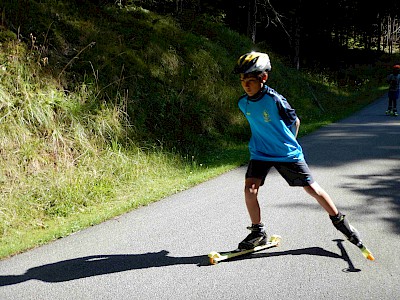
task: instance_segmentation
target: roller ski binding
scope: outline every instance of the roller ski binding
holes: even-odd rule
[[[238,249],[247,250],[254,248],[258,246],[262,246],[266,244],[267,242],[267,236],[265,232],[264,225],[263,223],[259,224],[251,224],[253,225],[246,228],[252,232],[240,243],[239,242]]]
[[[227,252],[219,252],[213,251],[208,254],[209,260],[212,265],[216,264],[220,261],[225,260],[259,251],[270,248],[279,246],[281,239],[280,235],[272,235],[268,241],[268,239],[262,224],[253,225],[247,228],[252,231],[240,244],[239,242],[238,248],[235,250]]]
[[[339,212],[340,213],[336,216],[330,216],[330,218],[335,228],[344,234],[350,242],[357,246],[361,251],[364,257],[371,261],[375,260],[375,259],[370,250],[366,248],[366,247],[361,240],[359,232],[349,223],[343,214]]]

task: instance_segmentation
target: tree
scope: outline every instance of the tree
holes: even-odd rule
[[[248,5],[247,30],[247,34],[251,39],[253,42],[254,44],[256,40],[257,18],[257,9],[258,5],[257,4],[257,0],[248,0]]]

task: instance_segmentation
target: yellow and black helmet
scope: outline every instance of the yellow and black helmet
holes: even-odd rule
[[[251,52],[243,55],[239,58],[236,65],[234,69],[234,73],[238,74],[243,73],[243,74],[250,73],[257,73],[271,70],[271,65],[269,57],[266,53],[256,52]]]

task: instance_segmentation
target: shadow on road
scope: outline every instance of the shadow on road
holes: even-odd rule
[[[338,239],[332,241],[336,242],[338,247],[341,252],[341,255],[331,252],[319,247],[313,247],[293,250],[272,252],[262,253],[256,253],[250,256],[245,256],[239,257],[232,259],[237,261],[242,260],[257,258],[276,257],[274,256],[292,255],[294,256],[303,255],[322,256],[332,258],[341,259],[347,262],[348,268],[343,269],[344,272],[359,272],[362,270],[357,268],[356,269],[347,252],[343,244],[344,240]]]
[[[394,232],[400,235],[400,196],[397,191],[400,186],[400,119],[383,115],[387,102],[386,95],[378,101],[356,114],[337,123],[331,124],[301,139],[301,143],[305,151],[306,158],[313,172],[313,167],[338,168],[355,163],[365,166],[365,175],[343,174],[350,182],[343,184],[341,188],[352,190],[365,198],[366,202],[360,211],[367,211],[372,214],[377,211],[381,212],[384,207],[390,205],[392,216],[382,220],[391,224]],[[372,173],[370,166],[374,169],[374,164],[383,161],[391,166],[390,170],[380,168],[378,173]],[[315,172],[316,178],[318,178],[318,172]]]
[[[366,213],[373,214],[379,213],[386,209],[390,210],[392,215],[384,217],[383,220],[391,225],[394,232],[400,235],[400,220],[398,216],[400,216],[400,195],[398,192],[400,185],[400,167],[396,167],[387,170],[386,173],[376,174],[367,173],[362,175],[352,175],[348,176],[353,183],[348,182],[348,183],[342,185],[343,187],[351,190],[364,197],[367,205],[363,209]],[[366,182],[369,184],[361,184]],[[356,184],[353,182],[359,182]]]
[[[355,268],[355,267],[347,253],[344,246],[343,245],[343,240],[339,239],[335,239],[337,240],[332,240],[338,243],[337,244],[337,245],[340,250],[342,255],[341,256],[343,259],[344,260],[348,263],[349,267],[343,270],[345,272],[359,272],[362,270]]]
[[[84,278],[108,274],[138,269],[143,269],[155,267],[160,267],[185,264],[192,264],[200,267],[205,266],[210,266],[207,255],[184,257],[174,257],[168,256],[169,252],[163,249],[162,251],[142,254],[101,255],[90,256],[66,260],[29,269],[25,274],[0,276],[0,286],[4,286],[18,284],[30,280],[38,280],[51,283],[64,282]],[[341,251],[342,256],[319,247],[315,247],[277,252],[258,253],[237,258],[232,260],[239,260],[292,255],[304,255],[321,256],[344,260],[349,263],[349,268],[345,269],[348,272],[361,271],[354,267],[342,244],[343,240],[334,240],[338,242],[338,246]]]
[[[306,158],[312,165],[330,168],[340,166],[351,163],[360,163],[372,160],[387,159],[391,159],[395,161],[400,159],[400,120],[393,122],[379,122],[363,123],[357,119],[361,123],[355,123],[350,121],[341,123],[332,124],[321,129],[301,139],[301,144],[305,151]]]

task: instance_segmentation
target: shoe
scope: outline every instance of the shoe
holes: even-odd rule
[[[239,243],[238,248],[242,250],[245,250],[252,249],[258,246],[265,245],[267,242],[267,236],[265,232],[264,225],[264,224],[260,223],[262,224],[254,224],[246,228],[252,231],[251,232],[243,241]]]
[[[344,215],[339,212],[340,213],[336,216],[332,217],[333,216],[330,217],[335,228],[344,234],[350,242],[358,246],[361,246],[362,244],[361,238],[359,233],[347,220]]]
[[[393,111],[392,114],[392,116],[398,116],[398,112],[397,111]]]
[[[390,110],[388,110],[384,113],[388,116],[392,114],[392,111]]]

